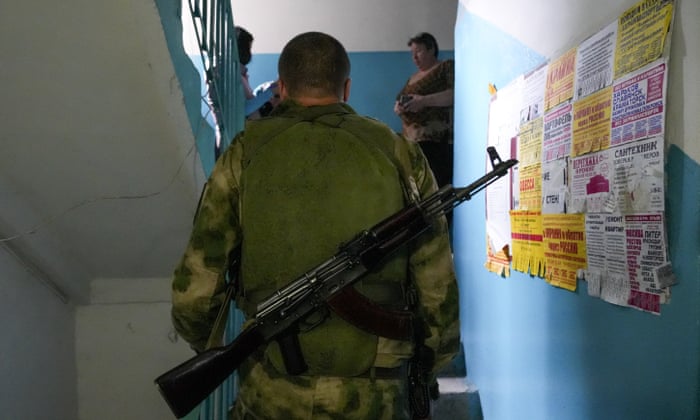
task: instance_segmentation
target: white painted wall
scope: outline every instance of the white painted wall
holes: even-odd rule
[[[176,335],[170,321],[170,278],[156,279],[114,279],[93,281],[91,289],[91,304],[78,307],[76,313],[76,347],[78,396],[80,403],[78,420],[137,420],[172,419],[173,415],[160,395],[153,381],[159,375],[194,355],[185,342]]]
[[[25,265],[3,246],[0,246],[0,318],[2,322],[2,330],[0,334],[0,418],[30,420],[59,419],[75,419],[77,414],[76,369],[74,354],[74,307],[66,303],[55,293],[43,284],[32,268]]]
[[[350,1],[328,0],[324,1],[312,0],[280,0],[273,2],[241,1],[232,0],[232,7],[235,24],[244,27],[252,33],[255,39],[253,46],[253,53],[279,53],[287,41],[297,34],[308,31],[319,31],[328,33],[341,41],[349,52],[367,51],[407,51],[406,43],[410,37],[419,32],[430,32],[435,36],[441,49],[452,50],[454,46],[454,25],[458,4],[458,0],[362,0]]]
[[[622,12],[638,2],[638,0],[533,0],[525,2],[516,0],[459,0],[461,4],[470,12],[484,19],[530,48],[546,57],[555,58],[561,53],[576,45],[615,19]],[[700,0],[676,0],[676,10],[671,41],[672,57],[669,67],[669,78],[667,124],[667,142],[678,146],[693,159],[700,162],[700,120],[692,111],[700,108],[700,83],[696,76],[700,61]]]

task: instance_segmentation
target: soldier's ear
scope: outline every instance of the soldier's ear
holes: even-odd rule
[[[282,79],[281,78],[278,82],[278,87],[279,91],[280,99],[283,100],[287,99],[288,95],[288,93],[286,85]]]
[[[348,77],[345,81],[344,86],[343,98],[343,102],[347,102],[349,98],[350,94],[351,83],[351,79],[349,78]]]

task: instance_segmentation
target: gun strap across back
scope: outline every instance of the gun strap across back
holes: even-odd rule
[[[405,341],[412,340],[414,336],[413,315],[410,311],[394,310],[385,308],[360,293],[353,287],[347,287],[340,290],[338,294],[327,300],[328,305],[338,316],[358,328],[378,336]]]

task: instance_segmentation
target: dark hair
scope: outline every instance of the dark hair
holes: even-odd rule
[[[426,32],[423,32],[416,35],[409,40],[407,44],[409,47],[413,44],[420,44],[426,47],[426,49],[430,50],[432,49],[436,58],[439,52],[438,44],[435,38],[431,34]]]
[[[342,97],[345,82],[350,75],[350,62],[346,50],[340,42],[328,34],[317,32],[307,32],[296,36],[287,43],[281,53],[278,64],[278,73],[280,78],[286,85],[289,95],[293,98],[300,95],[307,95],[317,97],[332,95]]]
[[[238,51],[239,60],[242,65],[247,65],[251,61],[252,57],[252,43],[254,39],[251,33],[245,29],[239,26],[235,26]]]

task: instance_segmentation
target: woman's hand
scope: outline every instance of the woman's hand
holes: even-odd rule
[[[403,104],[398,104],[399,109],[403,112],[410,112],[414,113],[419,112],[424,109],[427,105],[425,96],[421,95],[411,94],[407,100],[403,101]]]

